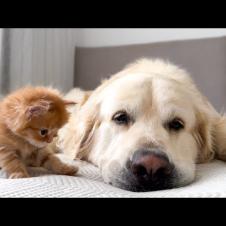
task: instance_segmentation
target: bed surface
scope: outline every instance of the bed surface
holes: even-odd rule
[[[83,163],[80,168],[79,176],[70,176],[52,175],[48,172],[40,168],[31,168],[30,171],[32,173],[33,177],[25,179],[6,179],[4,171],[0,171],[0,197],[78,197],[129,197],[133,198],[142,197],[213,197],[226,197],[226,163],[219,161],[214,161],[210,163],[198,165],[196,180],[191,184],[184,187],[166,190],[151,192],[138,192],[140,193],[125,191],[104,183],[100,175],[98,168],[88,163]]]

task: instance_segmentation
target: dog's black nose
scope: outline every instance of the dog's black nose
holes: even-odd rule
[[[133,190],[142,190],[146,191],[151,190],[158,190],[168,188],[170,188],[170,179],[172,176],[173,171],[173,167],[168,158],[164,153],[160,151],[155,149],[152,150],[139,150],[134,153],[131,160],[129,161],[128,166],[129,171],[133,178],[135,189]]]
[[[132,158],[131,166],[131,170],[134,175],[139,179],[144,179],[144,180],[152,178],[157,177],[163,174],[165,175],[169,175],[171,173],[171,169],[170,164],[168,159],[165,155],[148,151],[149,150],[140,150],[135,152]]]

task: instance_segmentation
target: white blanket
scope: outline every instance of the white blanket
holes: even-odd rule
[[[6,179],[4,171],[0,171],[0,197],[226,197],[226,163],[219,161],[215,161],[207,164],[198,165],[196,180],[190,185],[183,187],[174,189],[151,192],[143,192],[139,193],[126,191],[116,188],[104,183],[97,168],[92,165],[84,162],[83,165],[80,169],[79,175],[75,177],[69,176],[53,175],[42,169],[35,169],[31,168],[30,171],[32,173],[33,177],[25,179]]]

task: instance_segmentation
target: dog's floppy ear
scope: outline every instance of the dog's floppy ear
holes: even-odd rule
[[[201,102],[199,102],[196,112],[197,125],[193,135],[196,141],[199,146],[199,153],[197,163],[206,162],[215,158],[226,161],[226,115],[222,115],[218,113],[205,97],[201,96]]]
[[[86,159],[87,155],[90,150],[96,129],[99,127],[100,123],[98,116],[99,116],[98,112],[98,107],[96,106],[94,107],[93,105],[93,111],[88,112],[88,114],[84,116],[83,127],[83,128],[79,141],[78,146],[78,150],[76,158],[82,159]]]
[[[94,133],[100,124],[99,119],[99,105],[95,103],[95,100],[87,100],[84,104],[80,105],[77,110],[72,112],[69,121],[63,128],[59,130],[58,135],[59,135],[57,143],[58,148],[59,148],[68,156],[73,159],[77,158],[82,159],[86,159],[87,156],[90,150],[94,135]]]
[[[203,163],[209,161],[214,158],[214,134],[214,126],[212,122],[212,120],[206,112],[204,111],[200,112],[198,111],[197,110],[196,115],[197,124],[195,129],[193,135],[198,145],[199,150],[197,159],[197,163]]]
[[[216,158],[221,160],[226,161],[226,116],[221,116],[216,120],[215,124],[215,128],[214,132],[216,151]]]

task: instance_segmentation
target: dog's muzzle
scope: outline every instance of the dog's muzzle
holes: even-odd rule
[[[134,191],[152,191],[157,190],[168,189],[173,187],[173,179],[175,179],[176,175],[175,167],[170,162],[168,158],[161,150],[155,149],[142,149],[136,151],[133,155],[131,159],[127,161],[126,168],[122,174],[124,182],[126,183],[119,187],[122,187],[127,190]]]

